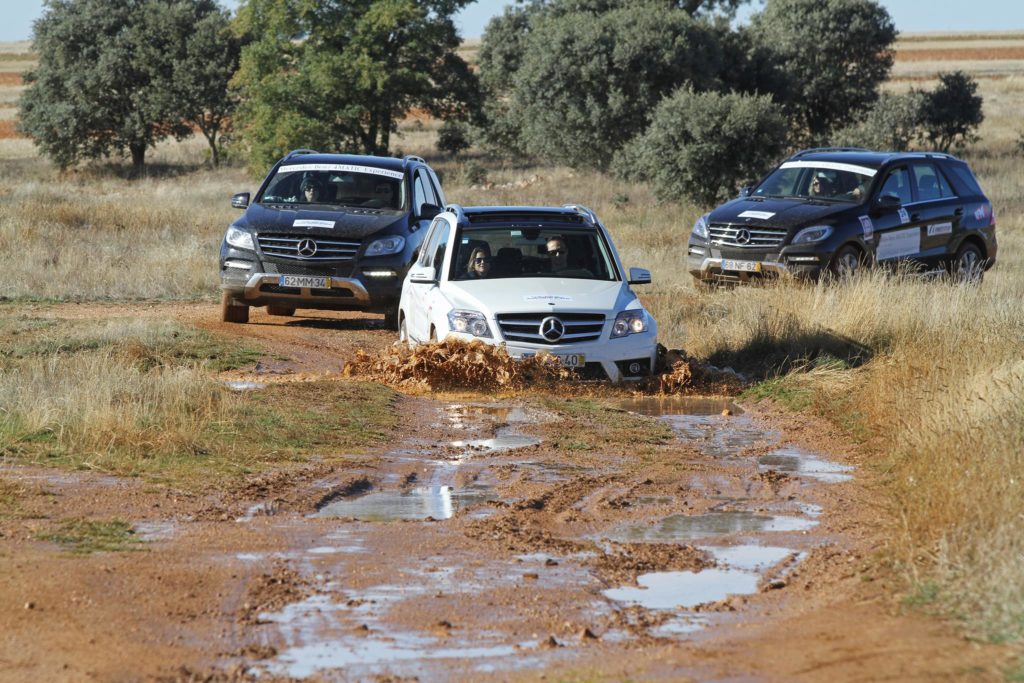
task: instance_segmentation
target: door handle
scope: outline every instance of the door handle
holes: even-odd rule
[[[963,216],[964,212],[964,208],[963,207],[959,207],[954,211],[954,215],[960,217],[958,216]]]
[[[916,222],[920,219],[920,214],[916,213],[910,215],[910,222]]]

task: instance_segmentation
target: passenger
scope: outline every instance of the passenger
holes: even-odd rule
[[[303,180],[300,187],[300,192],[302,197],[306,203],[314,203],[322,199],[323,193],[321,189],[320,184],[316,179],[311,177]]]
[[[568,270],[568,258],[569,254],[565,238],[561,236],[554,236],[548,239],[546,247],[546,252],[550,260],[551,268],[551,272],[558,272]]]
[[[491,256],[488,248],[482,247],[475,247],[471,253],[467,266],[467,276],[471,279],[483,279],[489,276],[491,268]]]

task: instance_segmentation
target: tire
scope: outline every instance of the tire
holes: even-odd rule
[[[384,320],[386,329],[393,330],[398,330],[399,310],[397,306],[396,306],[385,311],[385,316]]]
[[[958,282],[973,284],[978,284],[982,282],[984,275],[984,257],[980,248],[972,242],[966,242],[960,246],[955,256],[949,265],[950,275]]]
[[[244,304],[238,304],[236,300],[225,291],[222,295],[222,321],[232,323],[247,323],[249,319],[249,306]]]
[[[848,244],[840,248],[834,256],[831,264],[829,270],[833,277],[838,280],[845,281],[851,279],[860,269],[863,264],[863,256],[861,251],[857,247]]]
[[[267,313],[271,316],[293,316],[295,312],[296,308],[278,304],[267,304]]]
[[[438,339],[436,330],[432,325],[430,329],[429,341],[432,343],[437,343]]]

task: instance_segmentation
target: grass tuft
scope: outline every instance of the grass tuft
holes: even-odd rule
[[[88,554],[96,552],[118,552],[142,550],[143,541],[135,536],[131,524],[121,520],[97,521],[82,519],[64,521],[56,531],[39,535],[38,539],[56,543],[75,554]]]

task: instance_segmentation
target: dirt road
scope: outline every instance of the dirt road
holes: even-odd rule
[[[20,514],[0,518],[0,681],[256,680],[706,680],[753,681],[999,680],[1000,651],[969,644],[940,621],[905,613],[892,601],[875,551],[886,509],[871,488],[872,466],[822,424],[763,406],[738,405],[729,399],[626,399],[611,390],[584,405],[549,396],[419,395],[399,399],[400,424],[388,444],[341,467],[323,459],[250,478],[236,489],[198,497],[140,481],[4,461],[1,474],[27,491]],[[379,349],[394,341],[380,321],[339,314],[273,319],[256,310],[249,326],[223,325],[211,304],[135,306],[133,315],[164,316],[259,345],[266,353],[253,371],[226,373],[222,379],[260,383],[338,374],[356,348]],[[41,538],[39,530],[69,518],[130,519],[141,550],[74,555]],[[113,314],[111,308],[66,306],[62,316]]]

